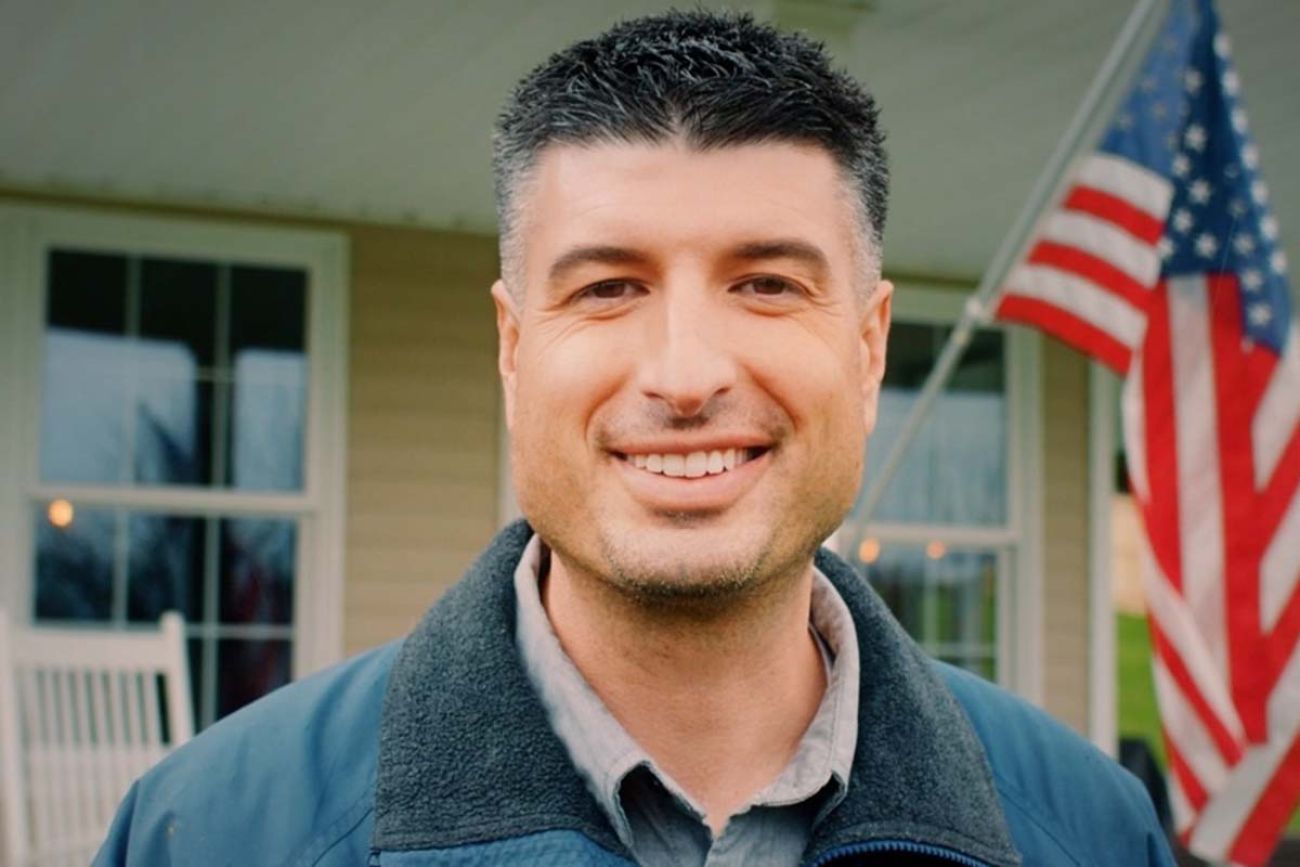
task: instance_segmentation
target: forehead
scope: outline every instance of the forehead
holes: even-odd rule
[[[853,193],[833,157],[821,147],[780,142],[740,145],[700,151],[677,139],[662,143],[611,143],[551,146],[544,150],[519,196],[519,229],[526,276],[530,283],[553,256],[576,244],[633,245],[652,254],[700,253],[775,237],[798,238],[821,247],[830,259],[853,255],[858,235]]]

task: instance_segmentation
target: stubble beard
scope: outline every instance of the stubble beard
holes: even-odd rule
[[[794,527],[754,526],[752,539],[729,538],[710,550],[690,552],[693,542],[656,546],[653,532],[641,538],[647,545],[628,544],[628,537],[609,527],[600,533],[599,544],[602,563],[594,577],[645,614],[691,619],[712,619],[765,599],[778,597],[807,571],[818,547],[834,530],[843,516],[832,516],[828,508],[807,519],[801,532]],[[711,516],[683,514],[665,517],[673,526],[687,530],[711,520]],[[706,540],[711,534],[706,530],[700,534]]]

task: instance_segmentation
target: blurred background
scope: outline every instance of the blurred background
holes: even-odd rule
[[[298,0],[211,3],[114,0],[0,1],[0,602],[24,623],[119,629],[176,608],[185,616],[196,723],[201,728],[288,680],[403,634],[515,512],[495,368],[495,330],[487,290],[498,272],[488,143],[493,116],[513,82],[552,51],[621,19],[670,5],[637,0],[572,0],[550,3]],[[1025,695],[1113,754],[1122,734],[1144,739],[1163,764],[1137,569],[1137,520],[1128,501],[1119,447],[1116,379],[1072,351],[1025,329],[994,327],[978,334],[868,528],[856,513],[832,540],[873,582],[912,633],[932,652]],[[825,41],[839,63],[865,82],[882,103],[894,178],[884,262],[899,290],[881,418],[869,457],[877,463],[1132,6],[1123,0],[763,0],[731,5]],[[1300,36],[1300,3],[1226,0],[1220,3],[1286,251],[1300,250],[1300,106],[1294,48]]]

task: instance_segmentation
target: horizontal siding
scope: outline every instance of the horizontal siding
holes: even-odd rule
[[[406,633],[432,601],[456,580],[496,528],[499,419],[494,314],[488,290],[497,270],[495,245],[490,239],[423,231],[373,228],[352,231],[345,651],[350,653]]]
[[[1089,626],[1088,441],[1088,364],[1081,355],[1052,340],[1043,340],[1043,390],[1043,553],[1044,705],[1049,712],[1086,736],[1088,719]]]

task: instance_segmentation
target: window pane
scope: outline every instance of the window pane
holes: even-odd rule
[[[287,624],[292,622],[293,600],[293,581],[295,572],[297,528],[293,520],[231,519],[221,521],[220,602],[220,618],[222,623],[255,624]]]
[[[305,347],[306,321],[306,273],[301,270],[243,266],[231,267],[230,359],[234,385],[232,394],[227,485],[243,490],[302,491],[307,378]]]
[[[129,548],[127,615],[129,620],[155,622],[166,610],[177,610],[189,622],[202,620],[204,615],[205,520],[186,516],[141,514],[131,514],[128,522]]]
[[[196,731],[202,729],[206,722],[203,717],[203,696],[211,691],[213,686],[207,682],[204,674],[205,668],[204,664],[205,656],[208,651],[208,643],[204,639],[190,638],[186,640],[188,661],[193,719]]]
[[[990,678],[995,679],[997,555],[992,551],[951,550],[936,542],[924,548],[900,544],[879,544],[867,539],[858,549],[859,563],[865,554],[872,561],[865,564],[868,580],[884,599],[906,630],[934,656]]]
[[[140,336],[143,342],[175,352],[192,370],[196,367],[211,368],[215,361],[217,267],[210,263],[155,259],[141,260],[140,312]]]
[[[44,344],[43,396],[41,415],[41,478],[48,482],[119,484],[127,477],[129,462],[128,411],[132,401],[131,367],[128,347],[123,339],[81,332],[52,329],[46,333]]]
[[[227,481],[230,486],[244,490],[267,491],[299,491],[303,490],[306,399],[306,365],[304,357],[285,353],[245,350],[234,362],[235,383],[231,397],[230,440]]]
[[[120,336],[126,333],[127,258],[123,256],[61,250],[52,250],[48,259],[47,323],[51,328]]]
[[[1005,390],[1005,355],[1003,334],[987,331],[976,333],[948,388],[938,397],[872,518],[879,521],[991,526],[1007,524],[1007,457],[1008,406]],[[950,328],[897,322],[891,329],[888,362],[880,399],[878,421],[868,451],[865,491],[900,430],[946,340]]]
[[[218,676],[217,717],[222,717],[244,706],[289,681],[291,662],[291,641],[271,640],[250,641],[223,639],[218,642]]]
[[[306,273],[301,270],[265,267],[235,266],[231,269],[231,307],[230,352],[232,360],[237,360],[241,352],[250,349],[274,350],[301,355],[305,348],[306,310]]]
[[[63,499],[43,504],[36,515],[36,556],[35,619],[42,620],[108,621],[112,616],[112,609],[116,516],[113,510],[77,507]]]
[[[217,386],[189,378],[173,378],[145,376],[138,381],[135,408],[135,454],[134,477],[136,483],[158,485],[210,485],[213,477],[212,434],[213,397]]]

